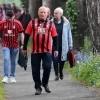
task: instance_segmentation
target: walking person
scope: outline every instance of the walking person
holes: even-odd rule
[[[19,46],[18,41],[18,33],[22,34],[21,35],[21,41],[22,39],[21,43],[23,44],[24,38],[23,30],[24,32],[24,30],[21,24],[18,20],[14,19],[14,12],[12,10],[8,10],[6,13],[6,19],[5,19],[1,21],[0,22],[0,31],[2,31],[2,49],[4,57],[4,77],[2,81],[4,83],[8,83],[9,71],[9,59],[11,63],[10,75],[10,79],[11,83],[16,83],[15,77],[16,65],[16,57],[18,50]]]
[[[23,26],[24,30],[26,30],[28,24],[31,20],[32,19],[30,14],[26,11],[26,9],[24,5],[22,5],[20,11],[21,9],[20,14],[19,12],[16,16],[16,19],[20,21]]]
[[[28,24],[31,20],[32,19],[30,14],[26,11],[26,9],[24,5],[22,5],[21,8],[20,14],[19,12],[16,16],[16,19],[20,21],[24,29],[25,31],[26,29]],[[27,55],[25,56],[24,57],[26,63],[23,65],[25,71],[26,69],[27,71],[27,67],[28,57]],[[21,48],[21,40],[19,36],[19,42]],[[19,54],[20,55],[22,51],[22,50],[20,47]],[[25,36],[25,32],[24,30],[24,34]],[[20,59],[19,57],[18,61]],[[20,65],[19,62],[18,64]]]
[[[54,57],[54,53],[53,56],[53,63],[55,74],[55,81],[59,80],[60,77],[61,81],[64,77],[63,74],[63,70],[65,62],[67,59],[67,53],[69,49],[72,49],[73,44],[72,39],[72,35],[69,21],[63,16],[63,9],[59,7],[57,7],[54,11],[54,19],[52,19],[55,25],[58,35],[58,57]]]
[[[35,88],[36,90],[35,95],[40,95],[42,91],[41,85],[42,86],[43,86],[46,92],[49,93],[52,91],[50,90],[48,85],[49,81],[50,73],[51,69],[52,57],[52,37],[53,39],[53,45],[55,46],[54,55],[56,56],[58,55],[57,46],[57,34],[54,24],[48,20],[47,19],[47,8],[45,6],[41,6],[38,10],[38,16],[40,17],[30,21],[26,30],[25,38],[24,40],[23,53],[26,54],[27,52],[27,46],[30,34],[31,36],[32,34],[32,48],[31,59],[32,75],[33,79],[35,83]],[[41,82],[40,75],[41,61],[42,59],[43,65],[43,75],[42,80]]]

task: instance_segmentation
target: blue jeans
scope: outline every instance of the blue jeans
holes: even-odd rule
[[[19,49],[18,48],[14,49],[11,49],[6,47],[2,47],[2,49],[4,56],[4,76],[8,76],[9,66],[9,59],[11,63],[11,65],[10,76],[15,76],[16,64],[16,56],[18,52]]]

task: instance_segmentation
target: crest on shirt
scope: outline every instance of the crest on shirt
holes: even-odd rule
[[[8,30],[8,33],[9,35],[12,34],[12,30]]]

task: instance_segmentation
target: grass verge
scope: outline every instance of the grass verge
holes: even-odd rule
[[[1,77],[0,79],[0,100],[5,100],[5,94],[4,87],[4,83],[3,85],[1,81],[2,79]]]
[[[68,72],[69,71],[74,79],[82,83],[87,85],[88,86],[92,87],[96,87],[100,88],[100,57],[95,57],[89,62],[88,60],[87,64],[85,61],[85,63],[81,63],[72,68],[69,67],[68,63],[66,63],[65,68]]]

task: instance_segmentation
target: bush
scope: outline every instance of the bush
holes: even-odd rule
[[[91,61],[84,63],[86,62],[83,62],[77,65],[73,68],[68,68],[67,66],[67,69],[71,72],[73,77],[79,81],[86,84],[86,85],[96,87],[100,87],[100,56],[93,56]]]
[[[66,15],[70,22],[71,22],[71,26],[72,32],[75,36],[77,34],[77,30],[78,26],[77,27],[78,21],[78,16],[79,12],[77,8],[76,9],[75,0],[67,0],[66,5]]]

